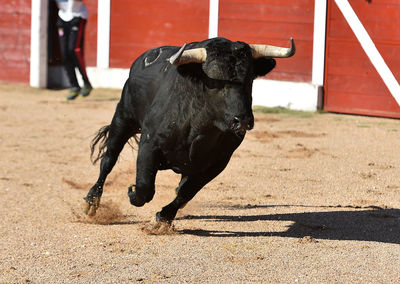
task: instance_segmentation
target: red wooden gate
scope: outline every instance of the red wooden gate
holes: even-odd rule
[[[313,33],[314,0],[293,0],[289,1],[273,0],[219,0],[219,36],[225,37],[231,40],[237,40],[244,41],[248,43],[259,43],[276,45],[281,46],[289,46],[289,38],[293,37],[295,40],[297,51],[295,56],[289,60],[279,60],[276,69],[267,77],[270,79],[305,82],[311,81]]]
[[[31,1],[27,0],[22,0],[15,3],[17,1],[12,1],[0,0],[0,53],[0,80],[16,82],[29,82],[30,59],[31,13]]]
[[[369,59],[334,0],[328,0],[328,20],[325,78],[325,95],[324,110],[335,112],[400,118],[400,107]],[[400,0],[350,0],[349,2],[394,76],[399,82],[400,76]]]
[[[111,1],[110,52],[110,67],[126,68],[130,67],[134,59],[148,49],[164,45],[182,45],[187,42],[203,40],[208,37],[208,26],[209,4],[209,0],[155,0],[151,1],[135,0],[120,0],[118,1]]]

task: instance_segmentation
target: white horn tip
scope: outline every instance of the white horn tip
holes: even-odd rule
[[[168,61],[171,63],[169,64],[175,65],[178,61],[179,63],[179,60],[183,53],[185,49],[187,44],[185,43],[180,49],[179,51],[172,56],[170,57]]]

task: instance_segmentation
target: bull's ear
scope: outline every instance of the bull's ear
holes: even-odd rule
[[[254,77],[263,76],[264,76],[271,71],[276,66],[276,62],[275,59],[262,57],[263,58],[254,59]]]

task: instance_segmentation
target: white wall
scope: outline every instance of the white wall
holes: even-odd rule
[[[292,82],[271,80],[257,79],[253,83],[253,105],[261,106],[274,107],[279,106],[297,110],[315,111],[317,109],[318,97],[318,86],[310,83]]]
[[[33,87],[40,87],[42,88],[47,86],[47,39],[48,29],[47,31],[48,23],[48,0],[32,0],[31,7],[32,10],[31,15],[31,40],[30,63],[30,85]]]

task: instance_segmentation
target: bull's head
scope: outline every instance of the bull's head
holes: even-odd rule
[[[203,80],[209,103],[207,107],[216,109],[214,113],[221,115],[216,120],[217,126],[223,130],[230,129],[240,136],[244,136],[245,132],[252,129],[254,125],[254,118],[252,112],[252,82],[258,76],[263,76],[270,72],[276,65],[275,58],[286,58],[295,55],[295,45],[293,39],[290,39],[291,43],[290,48],[277,47],[269,45],[249,44],[242,42],[232,42],[225,39],[219,38],[208,41],[205,47],[190,49],[186,50],[186,44],[175,54],[168,60],[172,64],[178,66],[194,63],[200,64],[204,75],[202,79]]]

